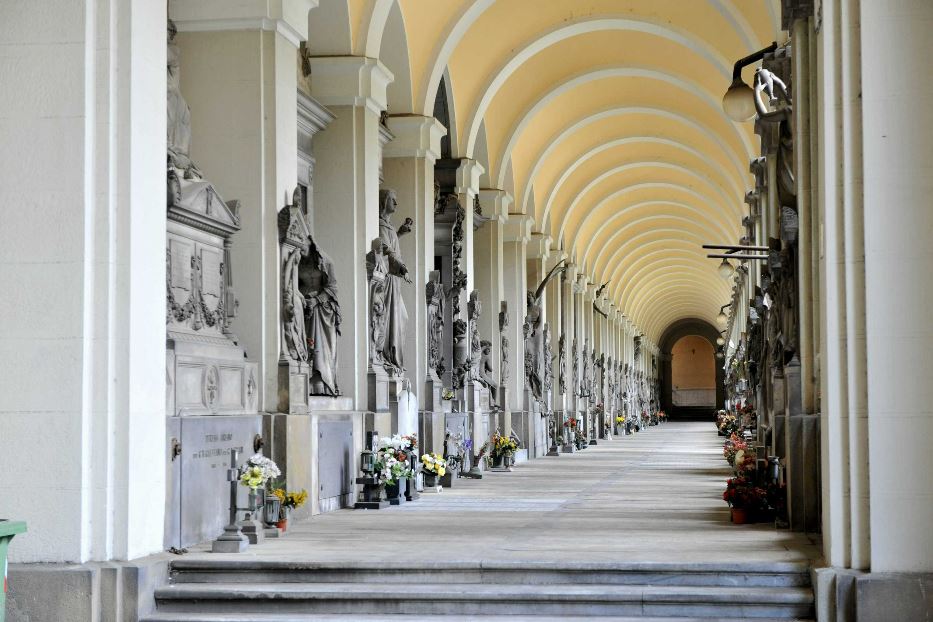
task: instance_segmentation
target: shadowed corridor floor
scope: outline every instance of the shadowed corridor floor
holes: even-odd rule
[[[377,511],[339,510],[291,526],[286,538],[270,539],[240,555],[209,554],[205,547],[196,547],[187,558],[296,560],[339,562],[366,561],[452,561],[521,560],[531,562],[668,562],[801,561],[818,557],[818,544],[805,535],[776,529],[770,524],[734,526],[729,521],[729,510],[720,497],[730,470],[721,453],[722,441],[711,422],[671,422],[628,437],[618,437],[574,454],[541,458],[517,465],[512,473],[487,473],[482,480],[459,480],[439,494],[424,494],[417,502]]]

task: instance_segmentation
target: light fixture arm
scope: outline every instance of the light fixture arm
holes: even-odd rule
[[[757,255],[739,254],[735,253],[733,254],[708,254],[706,258],[711,258],[718,259],[716,258],[729,259],[750,260],[766,260],[770,258],[766,255]]]
[[[741,79],[741,72],[743,68],[751,64],[762,60],[766,54],[774,52],[777,48],[777,42],[773,42],[769,46],[740,59],[734,64],[733,73],[733,81]]]

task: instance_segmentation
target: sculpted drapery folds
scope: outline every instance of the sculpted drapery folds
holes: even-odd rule
[[[561,333],[558,344],[558,385],[559,393],[563,395],[566,393],[566,343],[565,334]]]
[[[384,340],[380,349],[382,362],[389,375],[402,375],[405,370],[403,355],[403,346],[408,316],[401,292],[402,282],[410,283],[407,266],[402,258],[398,235],[403,235],[411,230],[411,222],[408,218],[397,231],[393,224],[392,216],[398,208],[395,190],[383,189],[379,193],[380,206],[379,227],[379,238],[382,243],[382,252],[386,259],[387,275],[385,282],[384,303],[384,321],[385,331]]]
[[[471,379],[479,380],[481,375],[482,345],[479,330],[479,319],[482,313],[482,304],[479,298],[479,291],[473,290],[470,295],[468,303],[468,316],[470,335],[470,371]]]
[[[525,369],[526,383],[535,399],[539,401],[543,399],[545,370],[544,363],[544,351],[543,320],[539,301],[535,298],[533,293],[529,291],[527,295],[527,308],[525,320],[523,325]]]
[[[427,326],[428,356],[428,370],[434,370],[438,378],[442,378],[445,370],[442,348],[442,344],[445,321],[444,320],[444,311],[446,299],[445,291],[441,281],[441,271],[431,271],[425,290],[425,294],[427,310],[426,316]]]
[[[509,367],[510,355],[509,341],[506,332],[510,321],[507,301],[500,301],[499,323],[500,343],[500,377],[503,384],[507,383],[510,377],[510,371]]]
[[[308,352],[308,361],[312,371],[309,390],[312,395],[336,396],[340,394],[336,381],[337,359],[337,338],[340,334],[341,317],[337,289],[337,281],[332,260],[318,246],[312,236],[308,236],[309,244],[307,258],[300,263],[298,272],[299,288],[304,295],[304,315]]]

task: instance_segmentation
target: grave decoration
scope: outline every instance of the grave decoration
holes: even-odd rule
[[[515,452],[519,449],[520,443],[519,439],[513,433],[507,436],[502,434],[497,430],[491,440],[491,445],[494,468],[510,469]]]
[[[374,471],[377,479],[385,485],[386,497],[390,504],[398,505],[400,501],[401,486],[403,482],[414,477],[414,472],[410,464],[410,454],[413,450],[411,436],[404,436],[396,435],[379,439],[375,456]]]
[[[288,515],[291,510],[300,507],[306,503],[308,498],[308,494],[306,490],[294,491],[288,491],[284,488],[273,488],[267,498],[267,511],[266,522],[275,524],[278,528],[283,530],[287,529]],[[278,512],[274,515],[275,521],[268,520],[271,518],[269,509],[271,500],[278,500]]]
[[[424,485],[426,490],[438,491],[440,478],[446,474],[447,462],[437,453],[422,454],[420,458],[424,475]]]

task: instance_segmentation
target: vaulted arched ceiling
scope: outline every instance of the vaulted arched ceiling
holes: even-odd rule
[[[730,284],[716,276],[715,263],[705,257],[702,243],[735,243],[742,233],[743,197],[751,182],[747,166],[758,145],[751,124],[734,124],[723,113],[720,102],[735,60],[786,36],[779,29],[780,0],[321,0],[320,12],[337,16],[340,27],[327,29],[317,51],[377,56],[398,76],[401,71],[403,87],[393,90],[391,114],[430,114],[442,76],[449,91],[454,156],[480,158],[488,165],[483,182],[513,194],[513,210],[534,217],[534,230],[548,235],[599,283],[610,281],[610,299],[655,342],[668,325],[687,317],[713,322],[720,306],[730,298]]]

